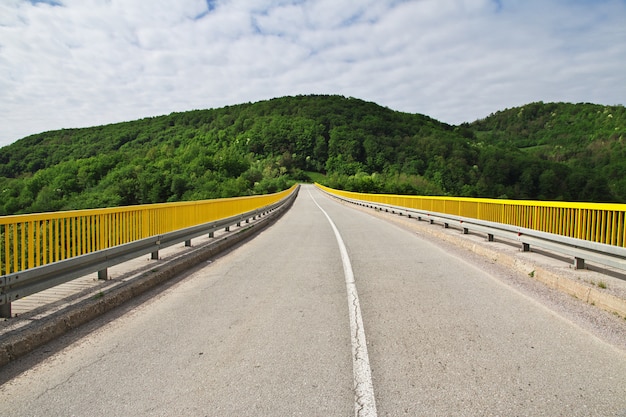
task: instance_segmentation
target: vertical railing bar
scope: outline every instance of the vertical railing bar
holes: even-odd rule
[[[622,247],[626,246],[626,236],[625,217],[626,213],[624,211],[620,211],[620,215],[619,228],[620,226],[619,233],[619,246],[623,246]]]
[[[602,229],[601,227],[602,234],[601,239],[601,243],[607,243],[607,235],[609,219],[609,212],[606,210],[602,210]]]
[[[67,233],[66,240],[66,252],[65,259],[68,259],[72,257],[72,251],[74,247],[73,242],[72,223],[72,219],[73,218],[69,217],[66,220],[66,235]]]
[[[113,247],[117,245],[119,241],[119,213],[116,212],[112,217],[112,223],[111,228],[113,232],[113,238],[111,243],[111,247]]]
[[[18,270],[19,266],[19,253],[18,236],[19,232],[18,227],[18,223],[14,223],[13,226],[13,234],[12,232],[13,238],[13,249],[12,247],[13,257],[12,272],[14,272]]]
[[[11,251],[10,248],[10,237],[11,229],[9,224],[4,225],[5,240],[4,238],[5,244],[4,242],[5,250],[4,256],[5,258],[5,268],[4,273],[7,274],[11,273],[10,260]]]
[[[59,255],[57,259],[57,261],[59,261],[65,258],[66,242],[65,223],[66,219],[62,217],[59,221],[58,226],[57,235],[59,239],[58,246],[59,244]]]
[[[578,214],[579,223],[578,226],[578,233],[577,237],[583,239],[585,238],[586,229],[585,224],[586,224],[585,220],[586,212],[584,209],[580,208]]]
[[[126,243],[126,235],[127,231],[126,218],[126,212],[121,212],[119,218],[119,225],[120,239],[117,244],[122,244]]]
[[[43,221],[42,219],[42,265],[49,263],[48,258],[49,260],[48,253],[49,248],[48,235],[48,221],[44,219]]]
[[[27,222],[22,222],[24,223],[21,223],[20,237],[21,249],[21,270],[22,270],[26,269],[27,259],[27,250],[26,252],[27,244],[27,237],[28,229]]]
[[[93,216],[89,215],[85,217],[85,235],[86,253],[90,253],[93,252],[92,243],[92,226]]]
[[[620,211],[616,210],[613,215],[613,228],[612,232],[613,236],[612,244],[616,246],[620,246],[620,232],[619,234],[620,226]]]
[[[55,239],[54,248],[54,260],[55,262],[59,260],[61,243],[59,227],[60,219],[55,219],[54,222]]]
[[[6,271],[6,254],[7,250],[6,245],[7,226],[5,225],[0,225],[0,232],[3,237],[0,249],[0,275],[4,275],[8,272],[4,272]]]
[[[95,251],[99,250],[99,244],[100,233],[98,232],[99,228],[99,215],[96,215],[92,216],[92,251]]]
[[[63,218],[63,230],[62,234],[63,238],[63,247],[62,260],[69,258],[71,255],[71,245],[70,222],[69,218]]]
[[[73,216],[72,216],[70,220],[71,228],[71,238],[72,246],[71,257],[75,257],[77,254],[78,239],[77,226],[77,218]]]
[[[604,239],[605,244],[613,245],[612,244],[612,240],[613,236],[612,236],[614,217],[613,219],[614,213],[610,210],[606,210],[606,221],[605,240]]]
[[[597,242],[604,242],[605,236],[605,214],[606,214],[605,210],[599,210],[599,215],[600,219],[599,226],[598,234],[598,238]]]
[[[35,241],[33,242],[35,246],[35,262],[34,266],[40,266],[41,264],[41,247],[42,243],[41,234],[41,222],[42,221],[38,220],[34,223],[36,224],[35,233]]]
[[[87,231],[86,216],[82,215],[80,217],[81,243],[81,248],[80,255],[85,254],[88,252],[87,245],[87,236],[86,238]]]

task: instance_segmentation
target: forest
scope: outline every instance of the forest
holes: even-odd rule
[[[308,95],[280,98],[213,109],[189,111],[96,127],[58,130],[28,136],[0,149],[0,215],[105,207],[262,194],[282,190],[297,182],[316,181],[332,187],[362,192],[520,199],[626,203],[626,111],[624,106],[608,106],[584,103],[533,103],[496,112],[480,120],[455,126],[446,124],[424,115],[400,112],[355,98],[332,95]]]

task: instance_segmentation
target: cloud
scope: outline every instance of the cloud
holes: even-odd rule
[[[97,125],[199,108],[209,108],[296,94],[340,94],[371,100],[396,110],[423,113],[449,123],[470,122],[498,110],[540,100],[623,104],[626,96],[626,2],[622,0],[370,0],[252,0],[244,2],[230,0],[4,0],[0,7],[0,146],[44,130]]]

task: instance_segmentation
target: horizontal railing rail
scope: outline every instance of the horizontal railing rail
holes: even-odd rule
[[[490,241],[496,236],[520,242],[524,251],[529,251],[531,245],[573,257],[574,268],[580,269],[585,267],[585,260],[596,262],[600,264],[626,270],[626,247],[608,244],[601,241],[580,239],[563,234],[519,226],[514,218],[510,223],[479,219],[480,210],[490,212],[489,217],[502,219],[510,208],[504,207],[508,202],[515,206],[523,203],[541,205],[544,210],[536,209],[536,212],[548,212],[546,208],[562,208],[571,204],[576,217],[596,218],[604,221],[606,228],[606,219],[610,216],[621,219],[621,223],[610,226],[609,230],[622,232],[626,205],[610,204],[561,203],[526,201],[526,202],[506,200],[500,201],[496,200],[496,205],[502,213],[498,215],[494,207],[481,207],[482,204],[493,204],[493,200],[479,201],[483,199],[458,199],[467,201],[458,202],[456,198],[400,196],[357,193],[336,190],[316,184],[319,188],[336,197],[348,202],[415,218],[441,224],[445,227],[456,227],[465,234],[471,231],[484,233]],[[448,209],[443,211],[414,208],[416,199],[434,199],[438,200],[436,204],[431,202],[430,207]],[[551,226],[552,221],[538,221],[542,229],[562,231],[561,227]],[[619,242],[623,245],[623,241],[614,236],[607,239],[605,233],[605,241]],[[571,222],[576,221],[562,216],[558,218],[560,222]],[[454,214],[446,213],[455,204],[457,210]],[[597,212],[602,209],[610,211],[612,215]],[[418,204],[428,207],[429,203],[423,201]],[[586,210],[593,212],[589,215]],[[576,235],[587,235],[583,233]]]
[[[183,242],[189,246],[191,239],[204,235],[211,237],[215,231],[223,229],[229,230],[229,226],[238,225],[286,206],[296,197],[299,187],[296,185],[288,190],[267,196],[246,197],[231,199],[210,200],[206,202],[225,203],[231,206],[217,211],[210,203],[202,205],[213,209],[208,215],[199,215],[197,219],[215,217],[215,212],[224,213],[236,211],[233,207],[249,207],[249,203],[236,200],[251,199],[262,205],[251,210],[244,210],[227,217],[173,230],[175,224],[189,223],[189,219],[175,222],[168,221],[169,225],[156,227],[151,230],[168,230],[167,232],[159,233],[120,244],[96,250],[4,275],[0,277],[0,317],[11,317],[10,304],[14,301],[90,273],[98,272],[99,279],[107,279],[107,268],[146,254],[152,254],[152,259],[158,259],[158,250]],[[41,217],[26,215],[39,220],[28,219],[27,222],[42,221]],[[59,214],[64,218],[78,218],[75,216],[65,217],[69,212]],[[130,220],[133,225],[137,220],[130,216],[125,220]],[[126,212],[127,208],[120,208],[118,212]],[[35,248],[37,243],[27,242]],[[43,233],[38,235],[29,237],[42,237]],[[38,216],[52,216],[52,213]],[[137,210],[145,207],[137,206]],[[135,236],[130,232],[127,236]],[[199,211],[197,205],[194,210]]]

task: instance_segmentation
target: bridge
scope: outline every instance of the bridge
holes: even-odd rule
[[[619,295],[624,282],[612,267],[578,270],[568,260],[542,249],[529,253],[503,241],[485,258],[448,242],[461,238],[467,247],[483,246],[499,234],[488,239],[470,230],[453,231],[388,209],[373,209],[331,199],[314,186],[302,186],[293,205],[277,222],[244,244],[207,260],[175,279],[165,289],[131,301],[0,369],[0,415],[351,415],[364,416],[385,415],[456,416],[511,415],[626,416],[626,320],[535,281],[539,271],[569,277],[576,287],[597,288],[601,285]],[[497,257],[515,259],[509,263],[522,269],[512,269]],[[440,209],[444,226],[452,220]]]

